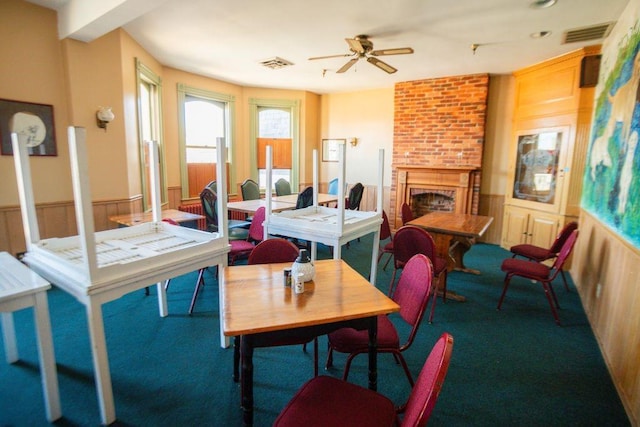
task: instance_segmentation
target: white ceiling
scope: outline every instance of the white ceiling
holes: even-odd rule
[[[86,28],[95,27],[92,37],[69,36],[87,41],[109,30],[108,21],[114,28],[121,26],[151,54],[164,65],[245,86],[308,90],[317,93],[330,93],[390,87],[396,82],[475,73],[504,74],[571,51],[587,45],[603,43],[603,39],[577,43],[562,44],[565,31],[618,20],[629,0],[560,0],[552,7],[541,9],[530,8],[531,0],[272,0],[170,0],[156,1],[134,0],[104,0],[93,3],[136,3],[139,13],[102,13],[102,19],[91,19]],[[376,49],[413,47],[415,54],[378,57],[399,70],[390,75],[362,60],[344,74],[334,73],[350,58],[338,58],[310,61],[309,57],[349,53],[345,38],[352,38],[359,34],[369,35]],[[59,15],[70,12],[70,4],[88,0],[31,0],[31,2],[59,10]],[[278,56],[293,63],[290,67],[273,70],[258,63]],[[530,33],[550,30],[552,35],[541,39],[532,39]],[[479,45],[474,55],[471,44]]]

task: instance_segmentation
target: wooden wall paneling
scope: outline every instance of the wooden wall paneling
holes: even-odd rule
[[[12,253],[8,234],[9,230],[9,225],[6,217],[6,213],[4,211],[0,211],[0,251],[4,251]]]
[[[493,221],[483,236],[478,240],[487,243],[499,245],[501,240],[501,234],[503,225],[504,207],[504,195],[490,195],[480,194],[479,209],[479,214],[493,217]]]
[[[577,285],[579,294],[615,385],[631,421],[631,425],[640,425],[640,332],[638,328],[640,324],[640,251],[602,225],[597,219],[584,210],[580,217],[580,236],[576,245],[571,272],[572,277]]]

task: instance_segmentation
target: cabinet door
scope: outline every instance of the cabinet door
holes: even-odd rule
[[[558,234],[559,228],[559,222],[557,216],[547,215],[542,213],[532,212],[530,215],[528,230],[528,239],[527,243],[546,248],[550,247]]]
[[[502,247],[508,249],[512,246],[526,242],[529,217],[529,214],[527,210],[505,206],[504,222],[502,240]]]

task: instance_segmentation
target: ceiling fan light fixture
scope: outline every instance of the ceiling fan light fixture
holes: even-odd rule
[[[386,72],[390,74],[396,73],[397,69],[382,61],[374,57],[368,57],[367,60],[370,63],[376,66]]]

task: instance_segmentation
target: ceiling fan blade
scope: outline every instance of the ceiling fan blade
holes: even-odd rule
[[[347,43],[349,44],[349,48],[354,52],[359,53],[364,53],[365,49],[364,48],[359,40],[350,38],[346,38]]]
[[[349,54],[341,54],[324,56],[314,57],[308,58],[308,60],[328,59],[331,58],[346,57],[354,55],[351,53],[347,53]]]
[[[383,49],[370,52],[370,54],[374,56],[395,55],[406,54],[410,54],[415,53],[413,49],[409,47],[405,47],[403,48]]]
[[[337,71],[336,73],[343,73],[350,69],[358,60],[358,58],[354,58],[350,60]]]
[[[374,57],[369,57],[368,56],[367,61],[372,64],[386,72],[390,74],[394,73],[398,70],[397,69],[382,61]]]

